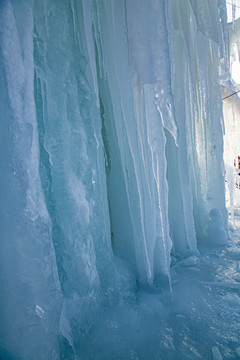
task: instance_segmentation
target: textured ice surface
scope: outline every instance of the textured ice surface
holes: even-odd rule
[[[147,1],[75,0],[5,0],[0,3],[0,164],[1,292],[0,352],[4,359],[170,359],[178,356],[191,359],[202,357],[208,359],[214,346],[231,357],[235,342],[230,347],[225,331],[222,337],[218,333],[221,323],[226,327],[224,313],[219,321],[213,316],[221,301],[231,306],[236,300],[236,295],[225,293],[216,299],[216,307],[210,308],[215,297],[203,290],[212,279],[204,279],[204,286],[195,280],[204,275],[204,260],[199,257],[197,241],[214,246],[226,244],[228,236],[224,189],[222,106],[219,79],[225,78],[228,57],[227,48],[226,10],[224,1],[160,0]],[[217,330],[210,331],[210,339],[203,351],[195,329],[195,322],[204,342],[207,315],[217,321]],[[198,319],[196,307],[205,301],[202,318]],[[215,272],[215,268],[212,254],[206,264]],[[192,286],[191,303],[186,296]],[[215,342],[226,341],[222,347]]]
[[[240,80],[239,76],[240,72],[239,54],[240,46],[240,18],[233,23],[228,24],[229,34],[230,75],[230,79],[223,83],[222,89],[223,101],[223,108],[224,120],[227,125],[224,136],[224,159],[226,171],[226,200],[227,206],[232,217],[234,217],[234,206],[240,206],[240,192],[239,188],[240,178],[240,171],[238,168],[238,157],[240,154],[240,147],[239,142],[240,132],[239,127],[240,105],[239,91]],[[234,95],[229,97],[228,96],[236,92],[238,92]]]

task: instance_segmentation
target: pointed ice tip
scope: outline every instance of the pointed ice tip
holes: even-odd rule
[[[212,346],[212,356],[213,360],[223,360],[222,356],[219,350],[215,345],[213,348]]]

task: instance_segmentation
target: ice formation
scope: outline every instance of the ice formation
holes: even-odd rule
[[[198,255],[197,240],[207,242],[210,228],[211,242],[218,244],[218,234],[222,241],[227,241],[227,218],[225,206],[223,151],[223,123],[220,84],[220,70],[227,61],[227,25],[225,0],[159,0],[115,0],[5,0],[0,2],[0,103],[1,123],[0,136],[1,252],[0,256],[1,288],[0,307],[1,311],[0,350],[4,359],[106,359],[105,355],[87,352],[86,337],[90,334],[92,324],[104,314],[100,309],[109,309],[141,288],[150,288],[166,282],[171,287],[170,264],[190,256],[195,264]],[[151,298],[151,305],[143,295],[141,302],[143,311],[161,307],[159,300]],[[129,353],[120,358],[137,358]],[[214,347],[215,358],[219,355]],[[113,320],[111,328],[117,327]]]
[[[230,213],[233,214],[233,206],[240,206],[240,171],[239,166],[240,162],[238,157],[240,156],[240,148],[239,144],[240,132],[238,121],[240,113],[240,99],[239,95],[240,77],[239,78],[240,70],[239,56],[240,46],[240,19],[236,19],[233,23],[228,24],[229,31],[229,35],[230,75],[228,80],[222,84],[223,104],[223,110],[225,122],[227,124],[224,136],[224,159],[226,171],[226,195],[227,205],[230,209]]]

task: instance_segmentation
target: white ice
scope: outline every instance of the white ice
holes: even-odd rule
[[[234,359],[239,349],[239,261],[238,214],[231,160],[237,152],[239,97],[222,104],[221,84],[223,94],[238,88],[235,70],[239,64],[238,51],[238,20],[234,22],[233,33],[227,26],[226,0],[211,1],[207,0],[113,0],[5,0],[0,3],[0,194],[1,198],[0,215],[1,241],[0,266],[0,356],[4,359],[40,360],[177,359]],[[224,159],[230,178],[227,187],[227,209],[225,205],[225,172],[223,158],[223,136],[225,132]],[[228,231],[228,209],[233,215]],[[232,45],[228,54],[228,34]]]

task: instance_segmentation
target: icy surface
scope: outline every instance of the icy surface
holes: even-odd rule
[[[145,1],[77,0],[5,0],[0,2],[0,174],[0,225],[1,231],[0,276],[0,356],[4,359],[68,359],[112,359],[209,359],[221,356],[233,359],[239,346],[236,331],[239,320],[239,247],[223,248],[229,241],[224,185],[222,104],[219,80],[227,76],[227,46],[226,9],[224,1],[162,0]]]
[[[239,125],[240,107],[240,99],[239,95],[240,83],[240,76],[239,78],[240,70],[239,54],[240,46],[240,18],[234,22],[228,25],[229,31],[230,77],[228,81],[223,83],[222,89],[223,101],[223,111],[225,123],[227,124],[224,136],[224,159],[226,171],[226,177],[225,181],[226,187],[226,203],[233,219],[234,217],[234,206],[240,206],[240,171],[238,163],[238,156],[240,156],[240,145],[239,141],[240,133]]]
[[[153,289],[138,289],[134,294],[130,293],[125,296],[120,303],[109,308],[104,308],[98,320],[94,325],[86,343],[86,352],[90,359],[95,359],[98,353],[97,359],[168,359],[172,360],[179,359],[235,359],[238,351],[240,314],[239,309],[239,298],[240,283],[238,279],[240,269],[239,267],[240,256],[238,223],[236,228],[230,233],[236,243],[235,247],[226,249],[212,249],[200,246],[200,260],[189,268],[180,262],[171,268],[173,292],[173,301],[165,283],[160,283]]]

